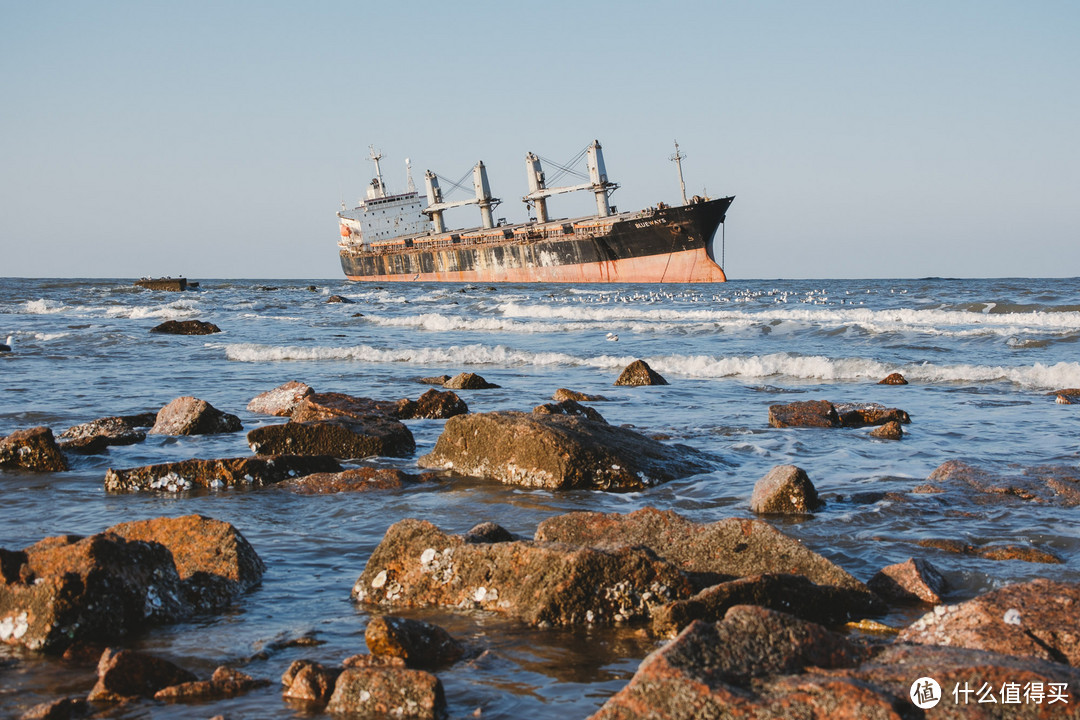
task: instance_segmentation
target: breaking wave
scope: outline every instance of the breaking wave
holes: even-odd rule
[[[45,299],[37,299],[39,300],[28,301],[23,304],[24,312],[28,314],[53,314],[61,312],[69,308],[61,302]]]

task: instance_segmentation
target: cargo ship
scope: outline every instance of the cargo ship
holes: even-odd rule
[[[407,158],[408,191],[400,194],[388,194],[380,169],[381,154],[370,148],[376,175],[367,188],[366,198],[350,211],[343,205],[338,215],[340,231],[340,262],[347,278],[357,281],[640,283],[693,283],[726,281],[725,272],[714,256],[711,243],[735,197],[713,199],[696,195],[687,201],[677,142],[673,159],[678,165],[683,204],[673,207],[662,203],[636,212],[619,212],[609,198],[618,185],[608,179],[600,143],[596,140],[584,150],[588,174],[579,185],[547,188],[540,158],[530,152],[526,157],[529,193],[522,198],[532,215],[527,222],[514,224],[494,220],[492,210],[501,200],[492,197],[483,161],[473,167],[473,198],[452,202],[444,201],[437,174],[425,172],[426,198],[416,192]],[[577,191],[593,192],[597,214],[578,218],[552,218],[547,204],[550,196]],[[481,226],[468,229],[446,229],[444,211],[464,205],[477,205],[481,216]]]

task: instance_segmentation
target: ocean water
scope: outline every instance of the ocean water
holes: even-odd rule
[[[0,279],[0,339],[12,334],[15,352],[0,357],[0,435],[44,423],[56,431],[106,415],[155,411],[178,395],[194,395],[240,417],[246,430],[280,420],[246,412],[249,399],[288,380],[302,380],[316,389],[384,399],[415,398],[427,389],[419,377],[471,370],[502,388],[459,393],[474,411],[531,409],[561,386],[610,398],[594,405],[608,420],[707,451],[715,459],[711,471],[636,493],[562,492],[512,488],[467,477],[403,490],[303,497],[275,488],[179,494],[106,494],[101,485],[106,470],[189,458],[233,457],[249,454],[243,433],[179,438],[157,436],[98,456],[74,457],[69,473],[41,474],[0,470],[0,547],[18,548],[60,533],[92,534],[124,520],[199,513],[234,523],[269,566],[262,584],[225,614],[152,631],[129,643],[173,659],[203,676],[225,662],[272,681],[272,686],[234,699],[200,705],[166,705],[145,701],[118,709],[116,718],[309,717],[311,713],[282,701],[277,680],[292,660],[303,657],[333,664],[364,649],[367,609],[350,601],[349,591],[389,524],[406,517],[424,518],[454,533],[488,520],[527,536],[549,515],[575,510],[626,512],[646,506],[675,510],[699,522],[746,515],[753,484],[777,464],[795,464],[805,469],[829,505],[807,520],[770,521],[866,582],[880,567],[915,556],[931,560],[951,583],[948,601],[959,601],[1002,584],[1038,577],[1080,581],[1075,507],[1002,501],[947,507],[924,495],[905,503],[879,493],[909,493],[946,460],[960,459],[1005,473],[1042,465],[1078,466],[1080,407],[1056,404],[1048,391],[1080,386],[1080,284],[1074,279],[734,281],[716,286],[623,286],[356,284],[338,280],[203,280],[198,291],[164,293],[135,289],[128,280]],[[623,685],[656,643],[638,628],[559,631],[534,629],[493,614],[425,610],[408,614],[440,623],[484,655],[440,672],[452,717],[585,718]],[[906,409],[913,419],[901,441],[871,440],[865,430],[772,429],[767,422],[769,404],[812,399],[879,404]],[[87,692],[95,670],[0,646],[0,715],[12,715],[40,701]],[[1059,556],[1060,564],[991,560],[918,546],[928,538],[1031,547]],[[672,384],[645,388],[612,387],[621,368],[642,357]],[[199,319],[220,325],[223,333],[195,338],[148,333],[166,319]],[[435,444],[443,421],[408,421],[421,455]],[[875,384],[890,372],[901,372],[912,384],[898,387]],[[415,470],[414,458],[375,460],[381,464]],[[898,626],[918,615],[915,610],[882,618]],[[299,636],[315,637],[319,646],[289,646]],[[346,295],[354,304],[326,304],[330,294]]]

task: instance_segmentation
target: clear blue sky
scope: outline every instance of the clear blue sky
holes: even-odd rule
[[[358,199],[371,175],[367,144],[381,147],[390,189],[404,190],[404,157],[411,157],[418,184],[425,168],[456,179],[482,158],[501,205],[496,216],[524,220],[525,152],[565,161],[596,137],[604,146],[609,176],[622,185],[611,201],[625,210],[679,197],[671,144],[676,137],[688,157],[684,166],[689,191],[737,195],[727,223],[726,265],[731,278],[982,276],[1078,276],[1080,263],[1080,5],[1074,2],[565,2],[108,2],[0,0],[0,276],[340,277],[335,210]],[[587,212],[590,198],[554,198],[556,214]],[[474,207],[447,213],[453,225],[476,225]]]

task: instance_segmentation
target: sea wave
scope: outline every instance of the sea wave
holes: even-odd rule
[[[23,311],[28,314],[53,314],[62,312],[69,307],[58,301],[46,299],[37,299],[39,300],[28,301],[23,304]]]
[[[858,381],[877,380],[893,372],[901,372],[912,383],[1012,383],[1026,389],[1051,389],[1080,386],[1080,362],[1060,362],[1053,365],[1007,366],[925,363],[896,365],[865,358],[833,358],[782,353],[747,356],[669,355],[646,357],[646,361],[660,373],[700,379],[722,378],[771,379],[784,378],[794,381]],[[275,346],[255,344],[227,344],[223,346],[227,360],[242,362],[319,361],[346,361],[370,363],[402,363],[427,366],[438,365],[466,366],[479,365],[508,367],[549,366],[588,367],[609,370],[620,369],[636,359],[632,356],[609,355],[577,356],[559,352],[536,352],[512,348],[502,345],[491,346],[480,344],[443,347],[378,348],[368,345],[345,347],[325,347]]]
[[[110,307],[105,312],[106,317],[135,319],[154,318],[174,319],[176,318],[191,317],[199,313],[195,301],[177,301],[167,305],[157,306]]]

